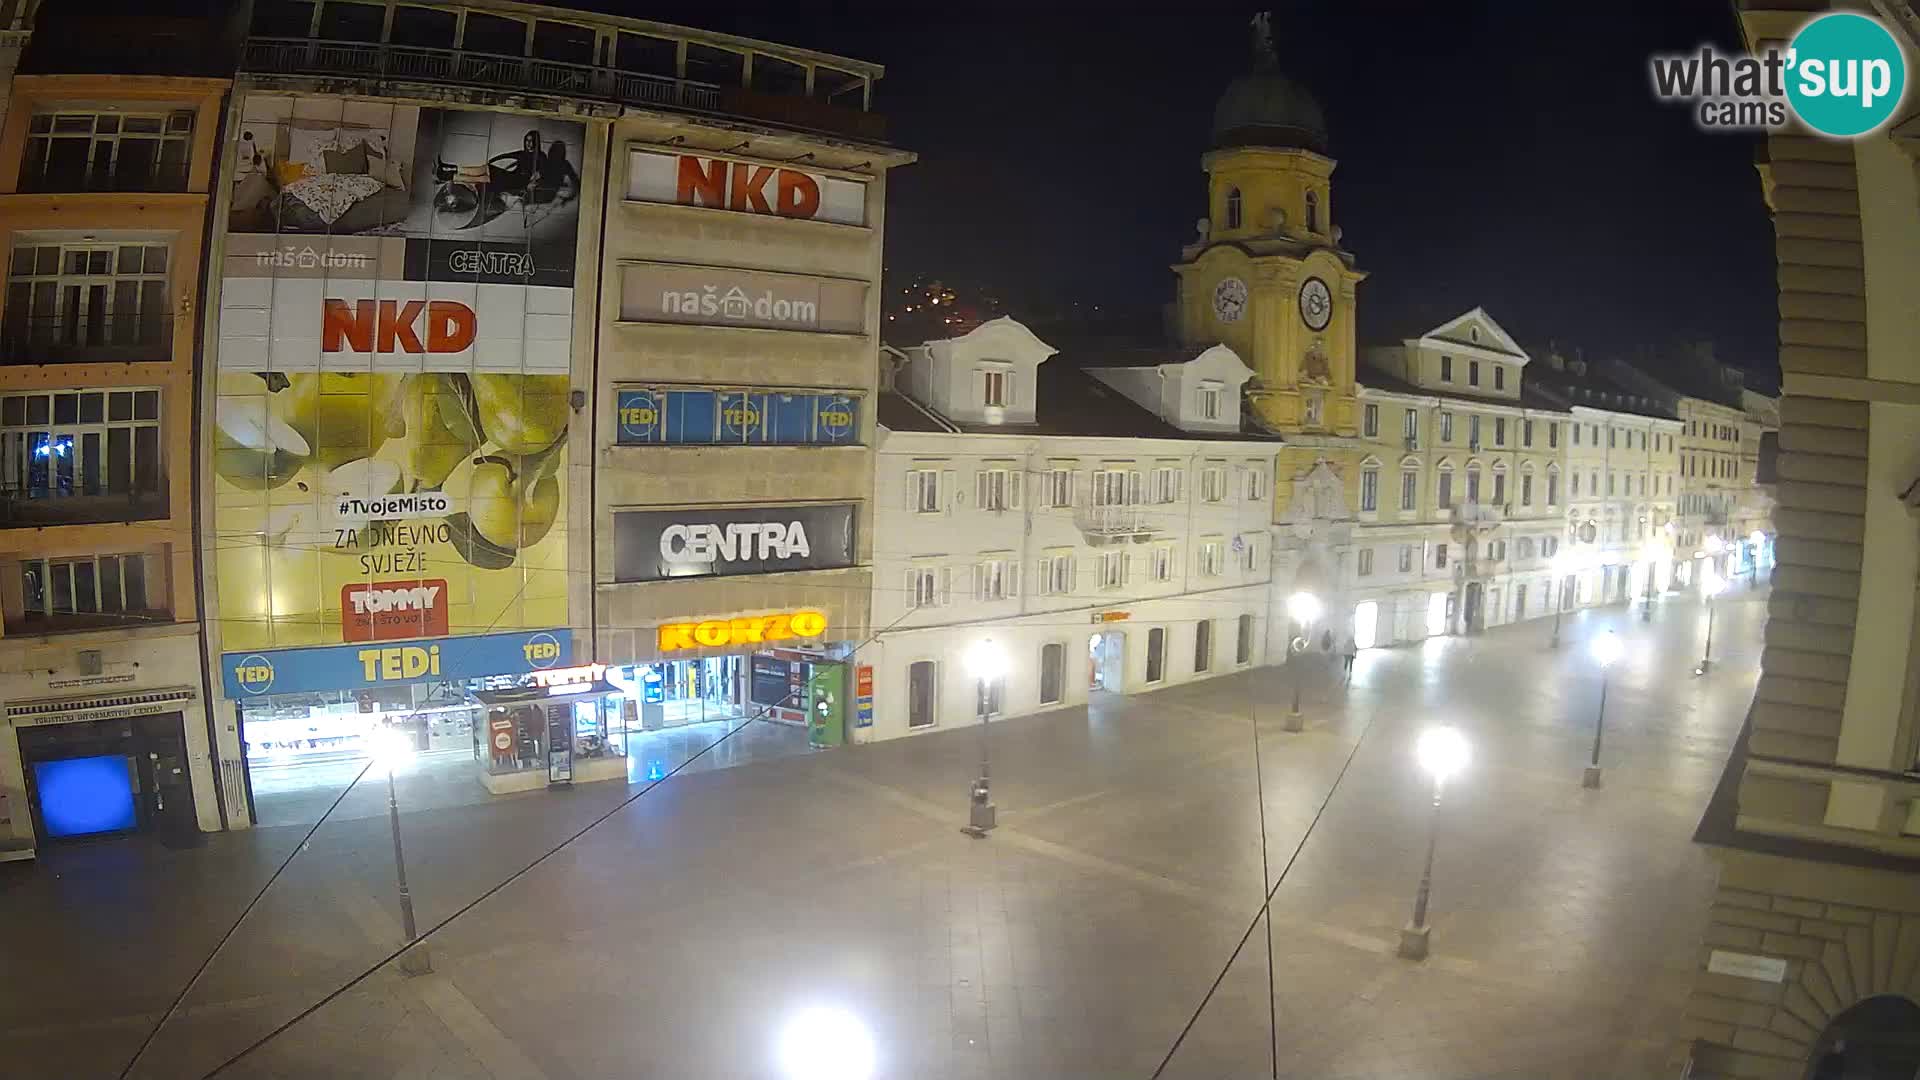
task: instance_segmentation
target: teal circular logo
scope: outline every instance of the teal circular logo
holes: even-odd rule
[[[1790,44],[1786,91],[1789,102],[1800,119],[1817,132],[1834,137],[1851,137],[1870,132],[1888,120],[1905,95],[1906,63],[1895,37],[1875,20],[1858,14],[1836,13],[1817,18],[1803,26]]]

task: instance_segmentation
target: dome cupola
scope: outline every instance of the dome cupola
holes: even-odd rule
[[[1252,18],[1254,69],[1231,82],[1216,103],[1211,142],[1213,150],[1234,147],[1266,147],[1306,149],[1324,155],[1327,150],[1327,131],[1323,109],[1309,92],[1280,72],[1270,36],[1270,15],[1264,12]]]

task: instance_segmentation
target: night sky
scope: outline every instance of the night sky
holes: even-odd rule
[[[1271,4],[1281,68],[1316,94],[1327,112],[1335,171],[1331,210],[1368,277],[1359,288],[1363,345],[1434,323],[1480,303],[1525,344],[1553,341],[1600,353],[1687,338],[1710,338],[1723,360],[1770,374],[1776,367],[1772,236],[1753,163],[1756,139],[1696,131],[1686,109],[1653,101],[1646,73],[1648,53],[1738,44],[1729,0],[1643,0],[1600,10],[1521,0],[1481,5],[1334,0]],[[1262,6],[1180,2],[1178,15],[1127,14],[1122,5],[966,4],[808,5],[698,17],[699,25],[876,61],[888,67],[875,98],[896,144],[919,153],[918,163],[893,172],[887,223],[888,283],[925,273],[994,289],[1014,315],[1055,310],[1064,303],[1155,310],[1172,296],[1171,263],[1205,209],[1201,167],[1215,100],[1228,81],[1251,66],[1246,19]]]

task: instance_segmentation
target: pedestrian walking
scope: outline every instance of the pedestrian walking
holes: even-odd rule
[[[1350,634],[1346,640],[1343,651],[1344,675],[1344,682],[1350,685],[1354,665],[1357,655],[1357,642]]]

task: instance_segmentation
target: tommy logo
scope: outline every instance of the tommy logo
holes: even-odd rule
[[[330,298],[323,300],[322,352],[449,353],[462,352],[471,347],[476,335],[476,315],[472,308],[459,302],[444,300],[423,301],[369,300],[348,301]],[[421,334],[424,312],[424,344]]]
[[[449,626],[448,614],[444,600],[448,584],[443,578],[417,581],[348,584],[341,588],[342,635],[345,641],[389,640],[447,635]]]

